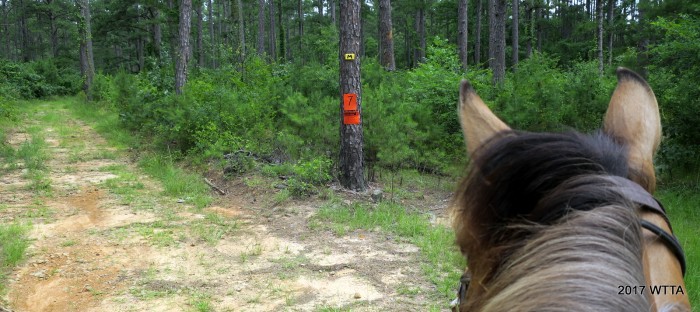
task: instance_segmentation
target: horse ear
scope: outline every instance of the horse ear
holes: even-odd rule
[[[612,96],[604,121],[604,131],[621,143],[627,145],[629,149],[629,156],[630,178],[652,193],[655,188],[655,176],[653,162],[653,157],[660,143],[661,135],[661,127],[659,109],[655,96],[651,88],[644,79],[637,74],[625,68],[619,67],[617,71],[618,84]]]
[[[466,143],[468,154],[470,155],[482,144],[499,132],[511,129],[506,124],[493,114],[493,113],[476,93],[472,86],[466,80],[462,80],[460,87],[459,112],[459,117]]]

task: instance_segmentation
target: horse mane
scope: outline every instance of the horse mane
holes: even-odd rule
[[[641,229],[635,205],[615,190],[605,176],[612,175],[627,177],[631,170],[627,165],[627,149],[600,131],[588,136],[576,132],[560,133],[536,133],[505,131],[490,140],[472,154],[470,173],[462,183],[453,203],[454,222],[458,244],[467,256],[476,254],[490,262],[486,279],[478,282],[486,289],[483,296],[467,304],[473,311],[649,311],[651,305],[645,295],[619,295],[619,286],[645,285],[642,261]]]

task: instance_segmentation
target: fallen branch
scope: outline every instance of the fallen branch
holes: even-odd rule
[[[226,195],[226,193],[222,190],[216,186],[210,181],[206,178],[204,178],[204,182],[217,192],[222,195]]]

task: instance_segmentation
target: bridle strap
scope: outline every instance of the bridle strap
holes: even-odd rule
[[[642,228],[646,229],[658,236],[661,240],[671,251],[676,257],[679,262],[683,276],[685,276],[686,268],[686,262],[683,249],[678,240],[673,234],[673,230],[663,205],[648,192],[635,182],[625,178],[617,176],[607,176],[606,178],[615,184],[615,188],[628,199],[641,206],[641,208],[655,213],[663,217],[672,233],[668,233],[658,226],[648,221],[641,219],[640,222]]]
[[[668,233],[656,225],[650,222],[645,220],[640,221],[642,227],[657,235],[666,245],[673,253],[676,257],[679,262],[683,276],[685,276],[686,270],[686,263],[684,253],[682,247],[678,241],[676,237]]]

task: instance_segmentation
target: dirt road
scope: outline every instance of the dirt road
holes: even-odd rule
[[[9,143],[17,148],[36,137],[44,141],[46,184],[43,188],[31,187],[32,181],[20,162],[15,169],[3,171],[0,180],[0,222],[31,222],[31,245],[26,259],[11,274],[7,283],[9,290],[0,304],[16,311],[355,311],[415,311],[446,310],[447,302],[438,301],[434,286],[421,275],[419,248],[379,232],[356,231],[339,237],[324,229],[310,229],[309,220],[321,204],[319,200],[273,205],[261,198],[270,194],[240,182],[223,185],[228,195],[218,197],[210,207],[197,210],[188,200],[162,196],[162,185],[144,174],[130,159],[127,152],[112,147],[87,124],[73,117],[69,111],[51,103],[37,105],[27,122],[9,134]]]

